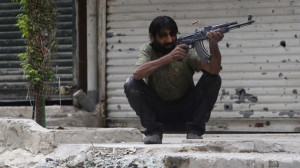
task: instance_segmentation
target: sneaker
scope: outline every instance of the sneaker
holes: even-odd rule
[[[192,133],[187,133],[187,139],[202,139],[204,138],[200,135],[196,133],[190,132]]]
[[[144,144],[162,144],[162,133],[154,132],[153,133],[149,133],[145,135],[146,137],[144,139]]]

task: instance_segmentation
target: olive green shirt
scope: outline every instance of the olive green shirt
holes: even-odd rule
[[[180,61],[176,61],[162,67],[155,71],[146,79],[146,83],[152,88],[161,99],[166,101],[175,100],[179,99],[188,93],[191,89],[195,87],[193,79],[194,72],[199,72],[201,69],[200,62],[200,58],[197,54],[194,49],[189,49],[185,57],[182,62]],[[162,55],[154,50],[149,43],[147,43],[141,46],[139,55],[135,66],[138,66],[150,61],[160,58]]]

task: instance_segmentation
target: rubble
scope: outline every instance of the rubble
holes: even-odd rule
[[[45,161],[40,163],[35,167],[40,168],[63,168],[67,167],[71,168],[86,167],[109,168],[145,168],[164,167],[164,165],[162,157],[157,157],[153,156],[144,149],[140,148],[138,149],[134,147],[130,148],[98,147],[92,146],[86,150],[82,151],[76,155],[71,155],[66,158],[52,158],[46,157]]]

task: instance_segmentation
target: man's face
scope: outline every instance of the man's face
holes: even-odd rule
[[[156,51],[165,55],[166,54],[167,54],[175,48],[175,44],[177,37],[176,38],[176,33],[171,31],[168,29],[163,29],[161,32],[157,33],[155,37],[150,34],[151,41],[152,41],[151,45],[155,51]]]

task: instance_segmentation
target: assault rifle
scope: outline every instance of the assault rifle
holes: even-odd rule
[[[244,23],[238,24],[238,22],[237,21],[223,24],[212,26],[210,26],[204,27],[204,29],[200,31],[195,31],[197,32],[184,36],[180,36],[177,41],[176,44],[177,45],[181,44],[185,44],[189,46],[189,48],[195,48],[195,49],[197,53],[200,57],[206,64],[210,62],[210,58],[211,56],[208,51],[204,46],[203,41],[208,39],[208,37],[206,35],[207,32],[212,31],[217,31],[223,34],[229,32],[230,30],[239,28],[245,26],[249,25],[255,22],[256,21],[252,20],[252,15],[249,14],[248,17],[248,21]]]

